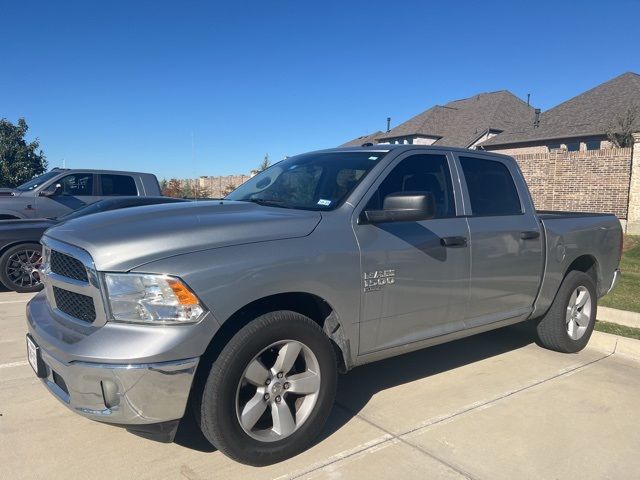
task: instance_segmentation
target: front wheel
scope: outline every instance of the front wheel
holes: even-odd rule
[[[40,244],[32,243],[26,243],[9,248],[0,258],[0,282],[5,285],[8,289],[21,293],[34,292],[41,290],[42,286],[39,269],[42,261],[42,248]]]
[[[243,328],[229,341],[213,364],[205,385],[200,406],[200,423],[203,433],[217,448],[228,456],[243,463],[258,466],[275,463],[295,455],[307,448],[319,434],[331,410],[336,392],[337,370],[335,354],[330,341],[319,326],[309,318],[291,311],[277,311],[260,316]]]

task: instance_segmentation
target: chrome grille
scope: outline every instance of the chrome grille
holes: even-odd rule
[[[84,282],[88,282],[87,270],[86,269],[82,262],[70,256],[52,249],[50,257],[50,268],[53,273],[76,280]]]
[[[96,311],[92,297],[65,290],[59,287],[53,286],[53,291],[57,308],[68,315],[87,322],[92,323],[96,318]]]
[[[101,328],[107,321],[106,310],[102,296],[99,278],[91,255],[85,250],[75,246],[44,235],[41,241],[43,245],[43,268],[42,276],[45,293],[53,314],[58,314],[58,320],[62,322],[71,321],[88,329]]]

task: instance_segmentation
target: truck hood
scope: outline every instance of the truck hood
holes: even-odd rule
[[[313,231],[321,219],[319,212],[260,206],[252,203],[227,201],[200,201],[202,202],[153,205],[100,213],[72,220],[48,230],[45,236],[82,248],[92,256],[98,271],[127,271],[152,261],[190,252],[250,243],[307,236]]]

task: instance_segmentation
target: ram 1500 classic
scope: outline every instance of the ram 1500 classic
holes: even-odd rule
[[[171,441],[189,402],[205,436],[222,452],[242,462],[258,466],[282,460],[306,449],[319,433],[333,406],[337,373],[377,360],[527,320],[534,323],[541,346],[569,354],[583,349],[592,335],[598,298],[609,292],[618,281],[622,238],[620,223],[612,214],[537,213],[519,167],[511,157],[478,151],[415,146],[376,145],[320,151],[287,158],[252,178],[221,201],[153,206],[96,214],[49,229],[44,236],[43,291],[28,303],[28,359],[45,387],[73,411],[90,419],[122,425],[141,435]]]
[[[119,196],[161,196],[160,184],[154,174],[117,171],[54,168],[50,171],[39,176],[13,189],[0,189],[0,220],[4,220],[59,217],[99,200]]]

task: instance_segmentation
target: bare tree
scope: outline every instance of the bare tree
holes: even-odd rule
[[[231,183],[229,183],[224,187],[222,192],[222,196],[225,197],[228,195],[237,188],[237,186]]]
[[[607,131],[608,140],[615,146],[621,148],[631,147],[634,142],[633,136],[634,130],[638,130],[638,122],[640,119],[640,109],[636,103],[630,105],[624,113],[619,115],[609,127]]]

